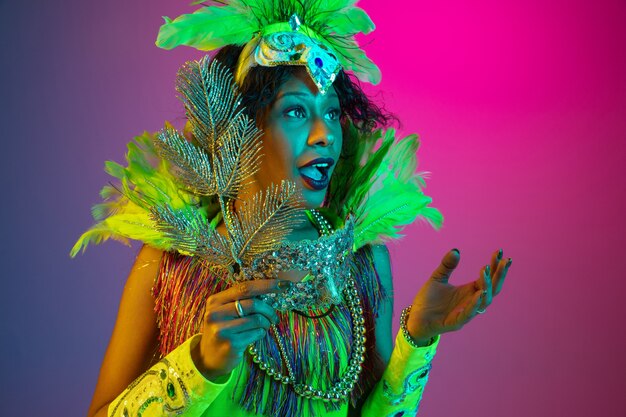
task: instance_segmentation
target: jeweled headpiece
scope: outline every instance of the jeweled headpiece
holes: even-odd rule
[[[364,10],[355,6],[357,0],[227,0],[217,5],[205,6],[191,14],[184,14],[173,20],[165,18],[166,22],[160,29],[156,45],[169,50],[180,45],[187,45],[203,51],[211,51],[227,45],[245,46],[240,56],[234,79],[241,85],[250,69],[255,66],[301,65],[305,68],[323,94],[328,90],[340,69],[351,70],[359,80],[377,84],[381,77],[380,70],[359,47],[354,38],[357,33],[369,34],[376,27]]]

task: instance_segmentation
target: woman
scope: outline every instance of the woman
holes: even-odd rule
[[[168,126],[155,138],[145,136],[129,147],[127,169],[110,163],[107,170],[122,181],[123,194],[93,211],[102,221],[84,236],[74,249],[109,237],[138,239],[145,242],[126,283],[114,332],[105,357],[89,415],[214,415],[219,416],[400,415],[416,412],[441,332],[457,330],[486,308],[502,287],[510,262],[498,250],[475,281],[455,288],[447,282],[459,259],[459,251],[451,250],[403,314],[395,348],[391,348],[392,283],[388,252],[380,242],[396,236],[398,228],[420,215],[438,226],[442,218],[421,191],[422,180],[414,174],[417,140],[413,136],[394,144],[393,131],[383,134],[374,130],[391,119],[371,103],[343,70],[349,68],[363,79],[376,82],[380,75],[372,62],[354,50],[352,35],[374,29],[367,15],[347,1],[339,11],[319,2],[262,1],[253,3],[232,1],[224,7],[209,6],[164,24],[158,42],[165,48],[185,44],[212,50],[224,46],[214,59],[187,64],[180,73],[178,86],[189,117],[187,139]],[[162,159],[157,168],[146,161],[157,152]],[[240,93],[233,94],[228,73],[232,72]],[[106,186],[102,196],[111,197],[117,190]]]

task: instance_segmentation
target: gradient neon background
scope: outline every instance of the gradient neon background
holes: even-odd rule
[[[493,250],[502,247],[515,260],[503,292],[489,309],[459,333],[444,335],[419,414],[423,416],[626,416],[625,274],[623,270],[626,221],[626,3],[620,0],[576,1],[366,1],[361,2],[378,26],[366,49],[383,71],[383,84],[371,89],[403,120],[402,132],[422,135],[421,169],[433,172],[427,190],[446,217],[445,227],[438,233],[421,224],[410,227],[404,241],[391,247],[396,283],[396,312],[406,305],[449,247],[460,247],[463,261],[452,281],[473,280]],[[193,10],[183,1],[62,1],[0,2],[2,182],[2,287],[0,298],[0,402],[3,415],[85,415],[114,320],[121,290],[136,251],[111,242],[71,261],[67,253],[78,235],[91,224],[89,207],[98,200],[98,190],[108,179],[102,169],[104,159],[122,160],[126,142],[134,133],[161,128],[163,120],[180,120],[183,111],[175,98],[173,83],[177,66],[200,55],[192,50],[161,51],[152,45],[163,15],[173,16]]]

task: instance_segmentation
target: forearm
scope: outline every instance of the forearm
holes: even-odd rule
[[[432,360],[435,354],[439,339],[439,335],[434,339],[433,343],[422,347],[411,346],[400,330],[396,338],[396,343],[387,367],[380,380],[375,385],[361,408],[361,417],[371,417],[394,416],[398,415],[411,416],[417,413],[424,389],[427,382]]]
[[[191,355],[191,350],[197,341],[196,335],[177,348],[129,385],[108,407],[108,417],[125,417],[138,416],[149,417],[183,415],[190,417],[201,416],[217,396],[222,392],[227,383],[220,384],[214,383],[203,377],[194,364]],[[103,415],[101,409],[97,415]]]

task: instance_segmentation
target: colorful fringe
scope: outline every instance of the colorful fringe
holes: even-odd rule
[[[229,285],[229,276],[220,276],[205,268],[197,258],[182,255],[176,252],[164,252],[159,273],[153,288],[153,295],[155,299],[155,311],[160,332],[159,343],[159,351],[162,358],[200,330],[207,298],[212,294],[225,290]]]
[[[153,290],[156,303],[155,309],[160,330],[160,353],[164,356],[200,330],[206,299],[212,294],[226,289],[229,285],[228,277],[212,274],[193,258],[174,253],[164,253],[161,269]],[[291,312],[284,313],[277,328],[285,346],[295,374],[323,390],[328,390],[332,383],[340,379],[346,367],[353,342],[352,325],[349,311],[346,305],[340,304],[328,316],[318,319],[310,319]],[[308,417],[318,414],[322,403],[328,411],[339,409],[342,404],[338,402],[325,403],[297,396],[290,386],[276,382],[263,371],[246,354],[246,363],[242,365],[233,394],[233,401],[239,403],[243,409],[258,415],[273,416],[282,415]],[[366,246],[355,253],[352,270],[362,304],[367,332],[366,353],[361,375],[350,396],[350,402],[355,406],[380,378],[383,371],[382,363],[376,354],[374,324],[381,301],[386,296],[373,265],[373,259],[370,246]],[[267,338],[257,343],[261,356],[275,368],[285,372],[276,341],[270,333]]]

